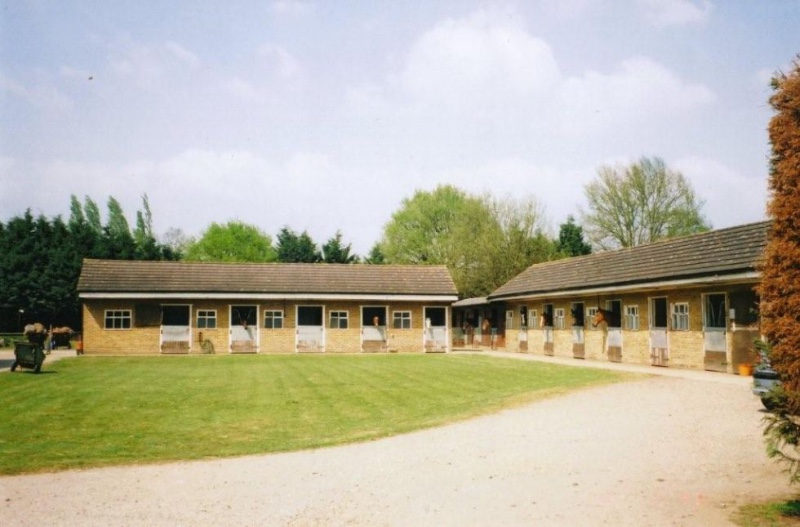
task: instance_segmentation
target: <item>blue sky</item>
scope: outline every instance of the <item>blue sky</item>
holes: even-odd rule
[[[800,0],[740,1],[679,0],[435,1],[420,3],[381,1],[138,2],[0,0],[0,221],[25,213],[69,216],[69,195],[90,196],[104,209],[109,195],[119,199],[131,222],[147,193],[159,235],[174,227],[196,236],[211,223],[235,219],[256,225],[272,237],[285,225],[322,243],[339,231],[357,253],[366,254],[405,197],[449,183],[472,193],[538,200],[553,235],[569,213],[577,216],[585,205],[583,187],[596,177],[598,167],[631,162],[643,156],[659,156],[691,181],[709,221],[717,228],[762,220],[767,199],[769,80],[777,70],[787,70],[800,48]]]

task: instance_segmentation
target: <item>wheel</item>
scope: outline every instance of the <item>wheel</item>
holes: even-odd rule
[[[772,398],[768,397],[763,397],[762,396],[761,401],[766,410],[770,411],[774,410],[775,406],[775,402]]]
[[[15,360],[12,364],[10,368],[10,371],[14,372],[16,369],[18,365],[18,362]]]

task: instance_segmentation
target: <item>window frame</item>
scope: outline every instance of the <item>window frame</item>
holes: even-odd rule
[[[198,309],[196,312],[196,329],[217,329],[218,318],[216,309]],[[208,325],[209,321],[213,321],[213,325]]]
[[[284,322],[285,318],[284,311],[280,310],[263,310],[263,317],[262,321],[264,329],[284,329]],[[272,323],[271,325],[267,325],[268,316]],[[279,321],[278,325],[275,324],[275,321]]]
[[[623,308],[624,325],[624,329],[632,331],[638,331],[640,328],[640,313],[638,305],[624,305]]]
[[[123,330],[129,330],[133,328],[133,309],[108,309],[104,311],[104,330],[114,331]],[[116,325],[115,321],[119,321],[119,326]],[[111,320],[112,325],[108,325]]]
[[[554,308],[553,325],[554,329],[565,329],[565,310],[562,306],[558,308]]]
[[[349,311],[345,310],[332,310],[328,312],[329,314],[329,322],[328,327],[331,329],[349,329]]]
[[[591,322],[586,321],[592,321],[596,315],[599,307],[586,307],[584,316],[585,326],[592,330],[596,330],[599,329],[595,326],[592,326]]]
[[[400,330],[408,330],[412,328],[412,315],[411,311],[392,311],[392,328]]]
[[[674,331],[690,331],[689,308],[689,302],[676,302],[671,304],[670,309],[670,315],[671,329]],[[685,311],[677,311],[678,307],[685,308]]]

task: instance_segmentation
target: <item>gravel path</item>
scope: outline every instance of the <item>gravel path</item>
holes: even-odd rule
[[[641,380],[591,389],[443,427],[356,445],[292,453],[209,461],[112,468],[0,478],[0,525],[170,525],[404,526],[629,525],[729,525],[728,518],[739,504],[793,495],[784,473],[764,454],[760,402],[748,391],[749,379],[729,375],[630,367],[600,363],[579,364],[664,374]],[[561,361],[557,359],[516,355],[529,360]]]

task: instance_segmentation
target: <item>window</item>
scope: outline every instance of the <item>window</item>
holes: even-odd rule
[[[564,329],[565,325],[565,310],[562,308],[556,308],[555,313],[554,323],[556,329]]]
[[[606,318],[607,327],[617,328],[621,328],[622,316],[622,305],[621,300],[606,300],[606,310],[612,313]]]
[[[383,306],[363,306],[361,309],[362,327],[372,326],[377,327],[382,327],[387,325],[388,319],[388,315],[387,308]]]
[[[580,302],[575,303],[571,303],[570,309],[571,317],[571,322],[573,326],[584,326],[585,309],[584,303]]]
[[[725,294],[709,294],[704,296],[704,324],[705,328],[725,328],[727,324],[726,313],[726,298]]]
[[[586,310],[585,315],[588,320],[593,321],[595,316],[597,315],[597,307],[587,307]],[[597,329],[597,327],[593,326],[590,323],[589,327],[593,329]]]
[[[625,328],[628,330],[639,330],[639,310],[637,305],[630,305],[625,307]]]
[[[530,311],[530,323],[532,328],[535,329],[539,329],[540,327],[540,322],[541,322],[538,315],[538,310],[534,309]]]
[[[666,297],[658,297],[656,298],[652,298],[650,302],[650,327],[664,329],[668,327],[668,305]]]
[[[213,329],[217,327],[217,314],[216,310],[197,310],[197,328],[202,329]]]
[[[283,328],[283,311],[264,311],[264,328],[269,329],[279,329]]]
[[[553,304],[548,303],[543,305],[542,310],[542,327],[552,327],[554,322],[553,317],[554,310],[553,309]]]
[[[672,329],[676,331],[689,331],[689,307],[688,303],[676,303],[672,305]]]
[[[411,329],[411,312],[405,311],[397,311],[393,313],[393,329]]]
[[[104,329],[130,329],[132,326],[132,310],[106,310],[104,318]]]
[[[348,311],[330,311],[330,328],[337,329],[348,329]]]
[[[506,329],[512,329],[513,327],[514,311],[512,310],[507,310],[506,313]]]

